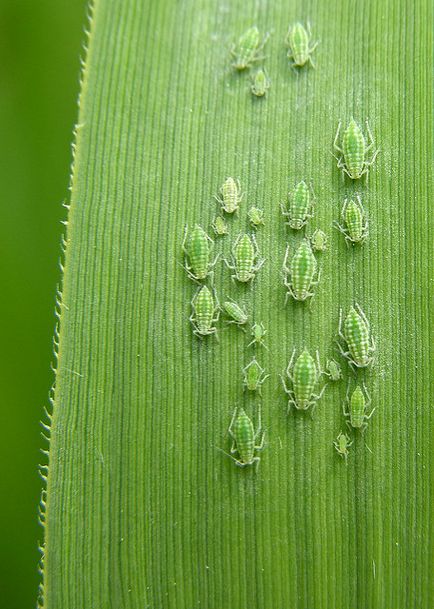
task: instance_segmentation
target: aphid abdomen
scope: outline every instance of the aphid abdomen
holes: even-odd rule
[[[252,270],[254,262],[254,247],[248,235],[245,235],[239,242],[235,251],[235,256],[237,277],[240,282],[248,282],[252,277]]]
[[[349,351],[354,361],[358,366],[363,367],[369,363],[369,330],[361,316],[352,308],[346,318],[344,324],[344,335],[347,342]]]
[[[360,209],[354,201],[350,201],[346,208],[345,215],[345,219],[347,227],[348,233],[352,241],[357,242],[361,241],[364,236],[363,217]]]
[[[250,65],[255,58],[260,42],[260,34],[257,27],[253,26],[240,37],[234,53],[236,57],[233,66],[238,70],[243,70],[250,66]]]
[[[241,324],[245,324],[248,318],[245,312],[241,308],[238,304],[232,301],[227,301],[222,304],[226,312],[236,323]]]
[[[343,135],[342,146],[345,161],[349,176],[353,179],[357,179],[361,177],[364,168],[366,149],[365,139],[361,130],[354,120],[352,120]]]
[[[199,333],[204,334],[208,333],[212,325],[214,313],[214,303],[212,295],[209,289],[205,285],[198,294],[194,304],[195,312],[195,320]]]
[[[302,67],[306,62],[308,58],[308,37],[306,31],[301,25],[297,24],[293,29],[291,33],[290,40],[293,62],[294,60],[295,65]]]
[[[292,259],[290,268],[293,292],[297,300],[304,300],[308,297],[310,288],[317,266],[316,260],[308,243],[304,241],[297,250]]]
[[[233,425],[232,432],[234,438],[241,462],[245,464],[249,464],[253,461],[254,455],[255,436],[253,423],[242,409],[236,418]]]
[[[355,428],[362,428],[364,424],[366,403],[364,393],[358,385],[353,392],[351,396],[349,404],[350,420],[351,426]]]
[[[289,223],[290,227],[297,230],[302,228],[306,223],[308,217],[310,206],[310,195],[308,187],[304,181],[301,181],[296,187],[290,200],[289,209]]]
[[[295,398],[298,408],[305,409],[309,407],[309,403],[315,387],[316,381],[316,369],[315,362],[311,355],[305,350],[298,358],[295,363],[293,373],[293,387]]]
[[[191,236],[188,247],[189,256],[191,268],[197,279],[202,279],[206,278],[208,271],[210,252],[209,242],[204,232],[200,227],[196,226]]]

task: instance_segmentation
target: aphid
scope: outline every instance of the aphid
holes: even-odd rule
[[[343,406],[343,412],[344,416],[350,419],[347,423],[350,429],[353,428],[358,429],[363,432],[367,426],[367,422],[371,417],[375,410],[375,406],[369,415],[366,414],[366,411],[369,407],[371,403],[371,399],[369,394],[365,385],[363,384],[362,389],[358,384],[349,398],[349,392],[350,386],[348,386],[346,400]],[[347,410],[345,407],[347,404]]]
[[[357,195],[355,200],[349,199],[351,200],[345,199],[341,214],[341,216],[346,226],[341,226],[338,222],[334,222],[335,227],[344,234],[348,246],[349,243],[358,244],[363,244],[368,235],[368,222],[365,215],[364,209],[362,205],[360,197]]]
[[[239,410],[235,409],[229,428],[229,433],[232,438],[233,442],[231,449],[231,454],[222,451],[234,461],[238,466],[243,467],[255,463],[259,463],[260,457],[255,455],[255,451],[263,449],[264,445],[265,432],[262,436],[260,444],[256,446],[256,441],[262,430],[261,423],[261,413],[259,409],[258,418],[258,429],[255,431],[251,420],[241,407]],[[238,459],[232,456],[236,451],[238,454]]]
[[[228,316],[232,317],[232,319],[226,323],[233,323],[237,325],[241,326],[247,323],[248,319],[248,315],[236,302],[231,299],[223,303],[223,307]]]
[[[304,239],[293,256],[288,267],[289,246],[287,246],[286,252],[283,264],[283,281],[287,290],[285,304],[290,295],[296,300],[304,302],[307,298],[315,296],[312,288],[316,286],[320,279],[320,272],[314,255],[308,240]],[[314,278],[316,273],[316,279]]]
[[[270,375],[265,373],[265,369],[260,366],[255,357],[254,357],[250,363],[243,369],[244,378],[243,383],[246,388],[251,391],[255,391],[258,390],[258,393],[261,394],[261,386],[264,382]]]
[[[348,351],[344,351],[339,341],[337,344],[342,355],[348,360],[351,367],[354,371],[354,366],[360,368],[368,366],[373,360],[375,349],[375,343],[374,339],[371,335],[369,323],[364,313],[359,305],[355,303],[355,307],[351,307],[346,317],[342,321],[342,309],[340,310],[339,327],[339,336],[347,343]]]
[[[374,145],[373,137],[369,127],[368,121],[366,121],[366,127],[368,134],[369,144],[367,145],[362,131],[353,118],[352,118],[342,137],[342,148],[337,143],[341,127],[341,121],[339,123],[334,142],[334,148],[341,154],[341,158],[335,157],[338,162],[337,166],[352,179],[358,179],[368,172],[370,167],[374,162],[379,151],[378,149],[374,151],[372,158],[368,161],[366,158],[367,153],[371,150]]]
[[[271,83],[265,71],[266,70],[259,69],[252,78],[252,82],[251,89],[252,94],[258,97],[264,97],[267,91],[270,87]]]
[[[216,200],[221,204],[221,209],[227,213],[231,214],[239,209],[239,204],[242,200],[245,194],[241,192],[240,181],[231,177],[228,177],[220,188],[221,197],[215,195]]]
[[[340,365],[333,359],[329,359],[327,362],[326,367],[326,372],[325,372],[332,382],[333,381],[337,381],[341,379],[342,377],[342,373]]]
[[[267,331],[263,323],[257,323],[257,322],[252,325],[251,334],[253,338],[251,342],[247,345],[248,347],[255,344],[264,346],[268,351],[268,347],[265,344],[263,339]]]
[[[312,416],[317,402],[321,397],[326,387],[326,383],[319,394],[315,394],[314,392],[322,373],[319,360],[319,354],[317,350],[316,355],[316,362],[305,348],[294,363],[296,350],[294,350],[286,370],[286,374],[292,384],[292,389],[288,389],[284,377],[280,375],[284,390],[288,394],[290,398],[288,402],[288,413],[292,405],[299,410],[306,410],[312,405]]]
[[[218,260],[219,256],[218,254],[214,261],[210,262],[211,247],[214,245],[214,242],[200,226],[196,224],[188,238],[188,226],[186,226],[182,248],[189,262],[186,261],[184,267],[189,277],[195,281],[199,281],[205,279]]]
[[[227,234],[228,234],[228,228],[223,217],[217,215],[212,225],[214,232],[217,236],[223,236]]]
[[[234,58],[232,65],[236,70],[240,71],[250,67],[252,63],[265,58],[259,55],[260,52],[266,44],[268,37],[268,33],[262,41],[258,28],[255,25],[246,31],[239,39],[237,45],[232,45],[231,54]]]
[[[292,193],[288,193],[288,210],[282,202],[281,205],[281,209],[283,216],[288,220],[284,223],[295,230],[299,230],[305,226],[309,218],[313,217],[313,204],[314,196],[312,190],[312,195],[305,181],[301,181],[296,186]]]
[[[337,452],[338,452],[341,457],[345,459],[345,462],[347,462],[348,453],[348,449],[353,443],[348,436],[341,431],[336,439],[333,443]]]
[[[327,250],[328,237],[322,230],[318,228],[313,233],[310,238],[310,242],[313,250],[319,252],[323,252]]]
[[[254,235],[250,236],[247,234],[240,234],[237,238],[232,249],[232,265],[226,259],[225,261],[228,267],[236,273],[231,278],[236,279],[240,282],[245,283],[253,279],[264,263],[265,259],[260,258],[257,243]]]
[[[219,315],[219,304],[216,295],[215,302],[213,296],[207,285],[199,288],[192,300],[191,303],[193,311],[189,319],[193,326],[195,335],[202,337],[207,335],[216,334],[217,337],[217,330],[213,325],[218,321]]]
[[[257,228],[261,225],[264,225],[264,211],[261,209],[253,206],[249,209],[248,214],[249,220],[253,228]]]
[[[308,25],[307,32],[301,23],[296,23],[294,26],[290,26],[286,37],[285,42],[288,47],[287,57],[293,60],[292,67],[296,66],[301,67],[305,65],[308,61],[313,67],[315,67],[312,60],[311,55],[319,44],[316,42],[310,47],[310,41],[311,33],[309,23]]]

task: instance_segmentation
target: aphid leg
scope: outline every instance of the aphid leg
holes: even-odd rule
[[[370,324],[364,312],[358,303],[355,303],[355,307],[357,310],[357,311],[362,318],[367,327],[369,334],[370,332]]]
[[[238,465],[242,467],[246,464],[241,463],[238,459],[235,458],[230,454],[225,451],[219,447],[214,447],[218,450],[235,462]]]
[[[284,379],[283,375],[279,374],[285,393],[289,395],[292,395],[292,391],[287,387],[286,382]]]
[[[291,374],[291,371],[295,357],[296,353],[296,349],[294,348],[289,362],[286,371],[286,373],[289,379],[293,382],[293,378]]]
[[[319,352],[320,351],[316,350],[316,361],[318,369],[319,376],[323,375],[327,376],[326,372],[325,371],[321,369],[321,365],[319,356]]]
[[[366,146],[366,151],[370,150],[374,144],[374,140],[369,124],[368,120],[366,120],[365,123],[368,134],[369,139],[369,143],[367,147]],[[375,156],[378,154],[379,150],[379,149],[375,152]]]
[[[235,408],[228,430],[229,435],[233,438],[233,439],[235,443],[235,439],[232,432],[232,428],[237,414],[237,408]]]
[[[341,126],[341,121],[339,121],[339,122],[333,145],[335,149],[343,155],[343,150],[338,146],[337,142],[339,137]],[[339,168],[339,165],[338,166]]]
[[[287,410],[287,414],[288,416],[291,411],[291,406],[294,406],[297,410],[298,408],[297,404],[295,400],[296,399],[289,399],[288,402]]]

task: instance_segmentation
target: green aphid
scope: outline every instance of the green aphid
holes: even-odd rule
[[[246,31],[239,39],[237,44],[232,46],[231,54],[234,58],[232,65],[236,70],[241,71],[251,66],[255,62],[265,58],[259,54],[260,52],[266,44],[268,37],[268,33],[262,41],[259,31],[257,27],[253,26]]]
[[[246,346],[256,345],[260,345],[264,347],[268,350],[268,348],[264,342],[264,337],[267,332],[263,323],[257,323],[257,322],[253,324],[251,331],[251,335],[253,338],[251,342]]]
[[[265,373],[265,369],[260,366],[255,357],[254,357],[250,363],[243,369],[244,379],[243,381],[244,387],[251,391],[258,391],[259,394],[261,394],[261,386],[264,382],[270,375]]]
[[[287,57],[292,60],[291,68],[293,66],[302,67],[308,62],[314,67],[311,55],[319,44],[316,41],[312,46],[310,41],[311,35],[310,24],[308,24],[307,31],[301,23],[296,23],[293,27],[290,26],[285,42],[288,47]]]
[[[337,229],[344,234],[347,245],[350,243],[355,244],[363,244],[368,235],[368,222],[359,196],[357,195],[355,200],[351,199],[345,199],[341,214],[344,223],[344,227],[337,222],[333,223]]]
[[[281,202],[281,209],[283,216],[288,220],[284,223],[295,230],[299,230],[305,226],[309,218],[313,217],[313,204],[314,198],[313,191],[311,192],[305,181],[301,181],[296,186],[294,190],[288,194],[288,208]]]
[[[330,380],[335,382],[340,380],[342,377],[342,371],[340,366],[334,359],[330,359],[327,361],[326,368],[326,372],[325,370],[326,375],[330,378]]]
[[[369,169],[373,164],[379,152],[378,149],[374,151],[370,161],[366,159],[368,152],[372,150],[374,143],[373,137],[369,127],[368,121],[366,121],[366,126],[369,144],[367,144],[365,138],[361,129],[352,117],[348,126],[343,133],[341,146],[338,145],[338,141],[341,127],[341,121],[339,123],[334,142],[334,147],[341,155],[341,157],[335,157],[338,162],[337,166],[353,180],[360,178],[369,171]]]
[[[314,255],[308,240],[304,239],[293,256],[288,267],[289,245],[287,247],[283,265],[283,278],[284,284],[287,289],[285,305],[290,295],[297,301],[304,301],[309,298],[314,296],[313,288],[319,283],[320,277],[320,272]]]
[[[250,222],[253,227],[253,228],[257,228],[261,225],[264,225],[264,212],[262,209],[252,206],[248,211],[248,217]]]
[[[254,235],[250,236],[247,234],[240,234],[233,245],[232,252],[232,265],[225,258],[225,262],[229,269],[234,270],[234,274],[231,279],[236,279],[240,282],[245,283],[253,280],[256,274],[265,262],[265,259],[260,258],[258,247]]]
[[[211,250],[214,244],[213,240],[209,237],[202,227],[196,224],[188,237],[188,227],[186,225],[182,247],[187,260],[184,267],[189,277],[197,282],[206,278],[218,260],[219,256],[218,254],[212,263],[210,260]]]
[[[313,233],[310,238],[310,242],[313,250],[317,252],[323,252],[327,250],[328,238],[326,234],[322,230],[318,228]]]
[[[260,462],[260,457],[255,455],[255,451],[262,450],[264,446],[265,432],[259,445],[255,444],[262,430],[261,423],[261,413],[259,409],[258,418],[258,429],[255,431],[251,420],[242,408],[235,409],[228,431],[233,441],[231,450],[231,454],[222,451],[234,461],[238,466],[243,467]],[[232,456],[236,451],[238,454],[238,459]]]
[[[264,97],[270,87],[271,82],[267,75],[265,70],[259,69],[252,78],[252,82],[251,89],[252,94],[258,97]]]
[[[213,334],[217,335],[217,330],[214,324],[217,323],[219,316],[219,305],[217,297],[214,298],[210,290],[207,286],[202,286],[198,291],[193,298],[191,302],[193,312],[192,313],[189,319],[192,324],[194,333],[198,336],[202,337]]]
[[[217,236],[223,236],[227,234],[228,234],[228,228],[226,223],[223,217],[217,215],[212,225],[214,232]]]
[[[367,409],[370,407],[371,399],[369,394],[365,385],[363,384],[362,389],[358,384],[350,396],[349,395],[350,386],[348,387],[345,404],[343,406],[343,415],[348,418],[347,424],[351,430],[351,428],[358,429],[362,432],[366,429],[368,420],[370,419],[375,410],[375,406],[371,411],[369,415],[366,414]]]
[[[333,443],[336,450],[343,459],[347,462],[348,453],[348,449],[353,443],[348,436],[341,431],[337,438]]]
[[[308,410],[312,405],[312,417],[317,402],[321,397],[326,387],[326,383],[318,395],[314,393],[322,373],[320,364],[318,350],[316,353],[316,361],[305,348],[294,362],[296,351],[294,348],[290,361],[286,370],[286,375],[292,383],[292,389],[288,389],[284,377],[281,375],[282,384],[285,391],[289,396],[288,407],[288,413],[292,405],[299,410]]]
[[[246,312],[234,301],[231,299],[223,303],[223,308],[226,313],[232,319],[226,323],[232,323],[241,326],[246,324],[248,320],[248,316]]]
[[[370,325],[365,315],[360,306],[356,302],[355,307],[351,307],[347,315],[343,321],[342,309],[340,310],[339,329],[339,336],[347,343],[348,351],[345,351],[339,342],[337,343],[341,353],[349,362],[351,369],[367,367],[373,360],[375,351],[375,342],[373,337],[371,336]]]
[[[222,211],[231,214],[239,210],[239,204],[242,200],[245,194],[241,192],[240,181],[231,177],[228,177],[220,188],[220,196],[215,196],[216,200],[221,204]]]

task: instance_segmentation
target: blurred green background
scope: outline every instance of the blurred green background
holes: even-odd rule
[[[42,443],[39,424],[52,380],[51,370],[55,288],[59,278],[59,245],[65,211],[61,204],[68,196],[72,131],[77,115],[77,103],[80,63],[86,18],[86,1],[75,0],[0,0],[0,127],[1,131],[0,166],[1,201],[0,206],[0,274],[2,285],[0,304],[1,335],[0,366],[1,401],[0,406],[2,480],[0,564],[0,608],[23,609],[35,606],[39,579],[37,571],[39,556],[37,546],[43,531],[36,521],[41,484],[37,471]]]

